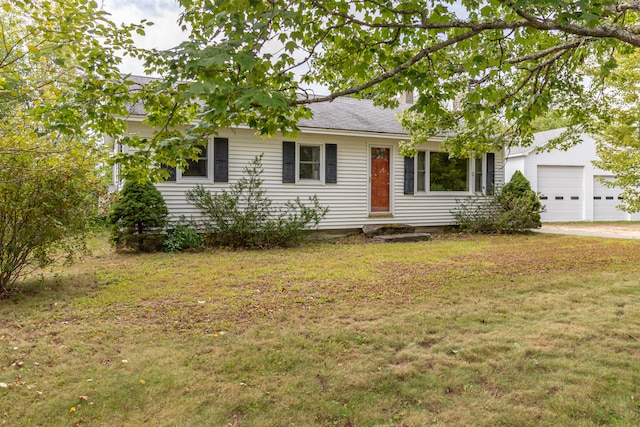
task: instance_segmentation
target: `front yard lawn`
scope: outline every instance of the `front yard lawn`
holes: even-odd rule
[[[315,243],[294,249],[257,251],[211,251],[200,253],[137,255],[117,255],[100,243],[95,254],[70,267],[59,267],[23,284],[23,292],[0,302],[0,425],[15,426],[394,426],[461,425],[558,426],[640,425],[640,241],[547,235],[442,238],[413,244]]]

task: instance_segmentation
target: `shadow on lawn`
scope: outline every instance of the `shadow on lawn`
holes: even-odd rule
[[[95,273],[79,272],[64,274],[49,271],[49,272],[37,274],[18,281],[15,285],[15,289],[3,298],[0,298],[0,307],[3,301],[18,304],[28,303],[37,306],[76,298],[86,296],[100,287]]]

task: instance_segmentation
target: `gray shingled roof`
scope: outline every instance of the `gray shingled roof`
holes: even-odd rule
[[[146,84],[152,81],[159,80],[155,78],[140,76],[129,76],[129,80],[133,81],[135,84],[140,86],[140,88]],[[143,103],[138,103],[129,106],[129,113],[133,115],[145,115],[146,113]],[[132,89],[137,89],[136,86],[133,86]]]
[[[339,98],[329,102],[315,103],[308,105],[313,113],[313,118],[302,120],[297,124],[301,127],[354,131],[407,134],[397,121],[395,117],[397,113],[408,107],[408,104],[401,104],[399,109],[385,109],[374,105],[372,101],[352,98]]]
[[[398,109],[387,109],[375,106],[372,101],[352,98],[339,98],[329,102],[311,103],[309,107],[313,113],[312,119],[303,119],[297,124],[302,128],[309,128],[364,132],[385,133],[406,134],[395,118],[396,114],[410,105],[402,103]],[[139,103],[128,108],[131,114],[140,115],[145,115],[144,106]],[[129,77],[137,84],[142,85],[154,80],[154,78],[139,76],[133,76]]]

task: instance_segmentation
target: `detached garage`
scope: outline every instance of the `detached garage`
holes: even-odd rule
[[[617,208],[621,203],[620,190],[606,186],[601,180],[612,180],[613,176],[607,172],[594,167],[592,161],[596,159],[595,140],[586,134],[582,136],[583,143],[573,147],[566,151],[554,150],[547,152],[539,152],[537,147],[542,147],[550,140],[559,136],[565,129],[559,129],[538,133],[534,137],[534,144],[530,147],[514,147],[506,152],[505,177],[507,183],[515,171],[520,170],[530,182],[533,189],[541,194],[541,202],[546,208],[546,212],[542,214],[542,222],[606,221],[640,220],[640,214],[631,215]]]

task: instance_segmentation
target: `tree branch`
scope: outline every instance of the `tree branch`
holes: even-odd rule
[[[640,48],[640,31],[611,24],[592,27],[588,27],[572,24],[560,24],[554,20],[541,19],[519,8],[514,8],[511,1],[500,0],[503,5],[510,8],[517,14],[529,23],[528,27],[544,31],[560,31],[568,34],[572,34],[585,37],[600,38],[613,38]]]
[[[299,105],[330,101],[340,97],[358,93],[378,84],[388,79],[409,68],[430,54],[438,51],[455,44],[478,35],[481,31],[477,30],[473,30],[431,46],[420,50],[414,57],[402,64],[394,68],[363,84],[347,89],[333,93],[327,96],[312,98],[306,98],[290,101],[290,105]]]

